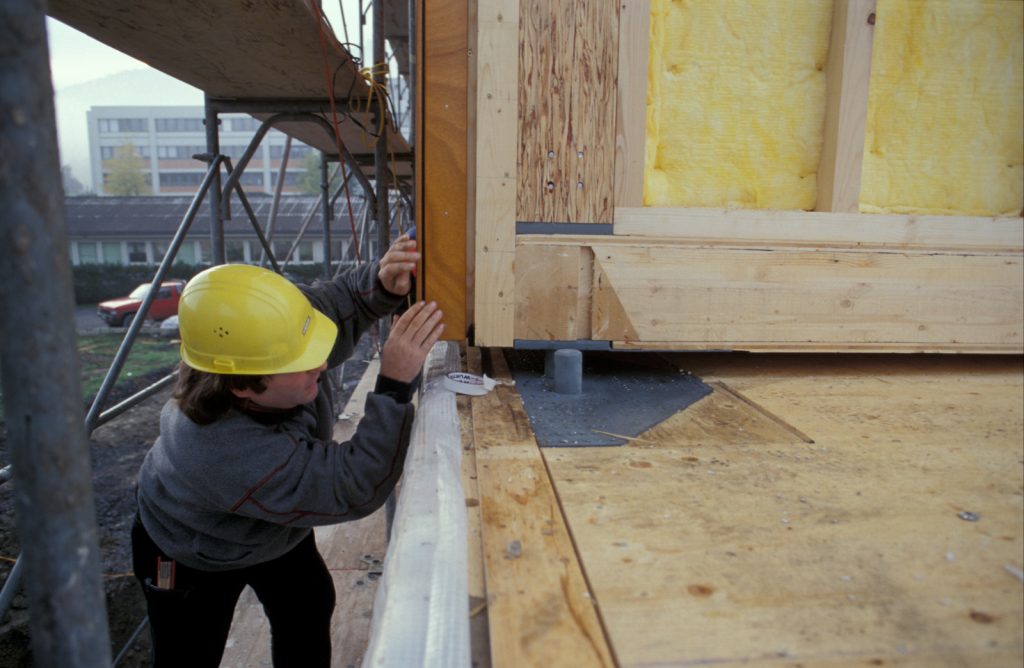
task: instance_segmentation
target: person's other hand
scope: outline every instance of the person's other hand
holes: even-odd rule
[[[382,352],[380,374],[394,380],[409,383],[413,381],[420,372],[427,354],[440,337],[445,326],[440,322],[443,314],[434,302],[418,302],[394,322]]]
[[[392,244],[380,261],[378,275],[385,289],[389,292],[396,295],[405,295],[410,291],[412,284],[412,273],[421,257],[420,253],[416,251],[417,243],[406,235],[402,235]]]

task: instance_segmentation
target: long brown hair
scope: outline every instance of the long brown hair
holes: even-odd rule
[[[173,396],[183,413],[196,423],[203,425],[209,424],[223,417],[235,402],[236,398],[231,389],[250,389],[258,393],[264,391],[267,387],[264,376],[215,374],[196,370],[180,362]]]

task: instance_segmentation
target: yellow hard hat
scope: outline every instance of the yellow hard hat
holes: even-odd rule
[[[188,366],[201,371],[219,374],[263,375],[304,371],[318,367],[326,360],[336,340],[337,328],[332,321],[313,307],[303,293],[285,278],[267,269],[240,264],[214,266],[198,274],[186,285],[179,303],[179,330],[182,338],[181,357]]]

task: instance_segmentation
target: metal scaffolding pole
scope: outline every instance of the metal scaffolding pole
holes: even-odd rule
[[[374,97],[374,127],[379,130],[379,135],[376,139],[374,157],[376,201],[375,209],[377,225],[378,254],[381,258],[390,246],[390,228],[387,151],[387,129],[388,123],[386,99],[382,92],[387,90],[387,80],[383,12],[383,0],[374,0],[372,10],[373,32],[373,80],[378,92]],[[390,328],[390,320],[385,318],[378,322],[381,344],[387,340]],[[394,498],[393,493],[386,505],[389,518],[393,516]]]
[[[381,93],[375,96],[374,116],[374,125],[380,132],[375,145],[375,177],[378,248],[379,253],[384,254],[390,245],[387,131],[388,122],[386,100]],[[384,45],[383,4],[382,0],[376,0],[373,4],[373,35],[374,81],[379,91],[387,91],[387,79],[385,51]]]
[[[277,175],[277,181],[275,184],[274,197],[271,211],[266,230],[266,240],[268,245],[272,251],[273,236],[279,209],[282,191],[284,184],[289,160],[292,141],[291,135],[286,135],[286,138],[281,161]],[[266,250],[261,252],[259,267],[265,267],[268,256]],[[272,252],[269,257],[274,257]]]
[[[332,277],[331,264],[331,229],[333,202],[329,190],[328,159],[326,155],[321,153],[320,169],[321,181],[321,195],[323,227],[324,258],[323,263],[324,279],[329,281]]]
[[[212,263],[217,265],[226,263],[226,254],[224,240],[223,220],[227,217],[222,210],[220,168],[213,177],[209,203],[211,222],[210,226]],[[205,95],[205,127],[207,146],[207,153],[212,161],[220,154],[219,139],[219,114],[208,95]],[[230,192],[226,197],[230,198]]]
[[[0,0],[0,142],[4,153],[0,166],[0,208],[6,217],[0,228],[0,245],[8,255],[0,265],[0,364],[12,468],[18,489],[14,497],[25,566],[34,665],[53,668],[110,666],[111,656],[87,441],[83,425],[68,241],[63,216],[63,201],[45,21],[45,4],[40,0]]]

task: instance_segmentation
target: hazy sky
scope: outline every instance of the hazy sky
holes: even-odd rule
[[[47,28],[50,51],[51,73],[54,89],[56,90],[127,70],[148,67],[144,63],[105,45],[55,20],[47,18]]]

